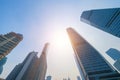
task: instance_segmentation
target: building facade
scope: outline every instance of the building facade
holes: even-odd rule
[[[11,32],[9,33],[4,35],[0,35],[0,59],[2,59],[3,58],[11,52],[13,48],[15,48],[19,42],[23,39],[23,36],[21,34],[13,33],[15,32]]]
[[[120,59],[120,51],[116,50],[118,49],[110,48],[107,52],[106,50],[107,55],[108,55],[115,61],[119,59]]]
[[[7,57],[5,57],[1,59],[0,62],[0,74],[2,74],[4,66],[7,61]]]
[[[106,52],[115,62],[113,65],[118,72],[120,73],[120,51],[116,50],[118,49],[111,48],[107,51]]]
[[[15,67],[7,77],[6,80],[23,80],[21,79],[24,75],[24,74],[27,70],[30,64],[35,57],[37,57],[37,52],[32,51],[34,52],[30,52],[27,56],[22,63],[20,63],[17,65]]]
[[[81,16],[81,21],[82,21],[91,25],[95,27],[111,34],[115,36],[120,38],[120,8],[110,8],[108,9],[100,9],[92,10],[84,11]]]
[[[116,68],[119,73],[120,73],[120,59],[116,60],[118,61],[114,61],[116,62],[113,64],[115,68]]]
[[[7,80],[45,80],[45,78],[47,67],[47,62],[46,55],[47,51],[46,53],[48,45],[48,44],[47,42],[44,47],[40,57],[37,56],[38,53],[36,52],[32,52],[28,54],[28,55],[23,62],[16,66],[8,76],[6,79]]]
[[[72,28],[68,28],[67,30],[72,46],[75,53],[75,59],[78,66],[78,69],[81,69],[79,70],[82,78],[82,80],[111,80],[108,78],[114,78],[112,79],[119,80],[120,78],[118,79],[118,75],[120,77],[120,74],[119,74],[115,71],[109,66],[104,58],[105,57],[102,57],[100,53],[93,47],[81,36],[74,30]],[[113,75],[116,77],[111,76]]]

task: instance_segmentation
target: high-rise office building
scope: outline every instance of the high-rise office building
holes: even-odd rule
[[[106,62],[106,61],[96,49],[92,46],[81,36],[74,30],[72,28],[68,28],[67,31],[70,38],[71,43],[74,51],[75,52],[75,56],[76,62],[78,66],[78,69],[82,69],[80,70],[79,70],[82,77],[82,80],[110,80],[111,78],[116,80],[119,80],[120,78],[119,79],[117,78],[120,77],[120,74],[119,74],[110,67]]]
[[[106,52],[115,62],[113,65],[118,72],[120,73],[120,51],[116,50],[118,49],[111,48],[107,51]]]
[[[120,59],[116,59],[118,60],[116,61],[115,62],[113,65],[115,67],[120,74]]]
[[[11,32],[9,33],[4,35],[0,35],[0,59],[1,59],[7,55],[9,53],[10,53],[13,48],[17,46],[17,45],[23,38],[24,37],[20,34],[14,33],[15,32]]]
[[[119,59],[113,64],[115,68],[116,68],[119,73],[120,73],[120,59]]]
[[[16,78],[20,78],[18,79],[20,80],[21,77],[22,79],[22,77],[27,70],[32,61],[37,57],[37,52],[33,52],[35,51],[31,52],[27,55],[27,56],[22,63],[20,63],[17,65],[15,67],[7,77],[6,80],[16,80]]]
[[[92,10],[84,11],[81,16],[81,21],[85,22],[95,27],[111,34],[120,38],[120,8],[110,8],[108,9],[100,9]]]
[[[120,59],[120,51],[116,50],[118,49],[110,48],[107,52],[106,50],[107,55],[109,55],[112,59],[116,61],[116,60]]]
[[[44,47],[40,57],[37,56],[37,52],[32,52],[28,54],[28,55],[23,62],[16,66],[8,76],[6,79],[7,80],[45,80],[45,76],[47,68],[47,64],[46,55],[47,51],[46,53],[48,45],[48,44],[47,42]]]
[[[7,57],[5,57],[1,59],[0,62],[0,74],[2,74],[3,70],[3,66],[4,66],[7,60]]]
[[[38,69],[36,75],[35,80],[45,80],[45,77],[47,69],[47,60],[46,55],[47,57],[47,51],[49,44],[50,43],[46,43],[44,47],[41,55],[39,59],[39,62],[40,66],[39,64]]]

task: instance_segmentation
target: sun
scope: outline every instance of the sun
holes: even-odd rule
[[[55,31],[52,36],[52,40],[51,43],[57,47],[64,48],[65,48],[69,41],[67,34],[68,33],[64,30],[57,30],[59,31]]]
[[[75,76],[76,78],[76,74],[80,74],[79,73],[74,64],[76,64],[72,61],[74,61],[74,58],[73,53],[74,53],[71,45],[70,42],[66,29],[59,29],[52,31],[50,35],[49,34],[50,39],[49,37],[50,43],[50,47],[48,57],[47,61],[48,59],[48,64],[52,64],[50,65],[48,65],[48,73],[50,73],[56,76],[53,78],[57,78],[60,79],[62,77],[68,77],[70,75],[74,77]],[[72,74],[71,72],[72,70]],[[61,66],[62,65],[64,66]]]

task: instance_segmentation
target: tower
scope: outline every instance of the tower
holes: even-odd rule
[[[111,34],[115,36],[120,38],[120,8],[110,8],[108,9],[100,9],[92,10],[84,11],[81,16],[81,21],[82,21],[89,24],[90,25],[94,26],[95,27]]]
[[[47,57],[47,52],[49,44],[50,43],[46,43],[42,51],[40,58],[38,59],[39,61],[38,71],[37,69],[35,80],[45,80],[45,77],[47,69],[47,60],[46,55]]]
[[[40,57],[37,56],[38,52],[34,52],[34,51],[28,54],[28,55],[23,62],[17,65],[8,76],[6,79],[7,80],[45,80],[45,78],[47,67],[47,61],[46,57],[47,53],[47,49],[49,44],[47,42],[44,47],[40,56]]]
[[[75,55],[76,62],[78,66],[78,69],[81,69],[79,70],[81,75],[82,75],[82,80],[109,80],[109,78],[116,79],[117,80],[116,77],[114,78],[113,75],[116,76],[116,75],[120,77],[120,75],[109,66],[106,62],[106,61],[96,49],[92,46],[81,36],[74,30],[72,28],[68,28],[67,31],[72,45]]]
[[[119,59],[120,59],[120,51],[116,50],[118,49],[111,48],[106,52],[107,54],[108,55],[115,61]]]
[[[37,54],[39,53],[32,51],[34,52],[30,52],[27,56],[22,63],[20,63],[17,65],[15,67],[10,73],[7,77],[6,80],[22,80],[22,78],[25,74],[26,71],[27,73],[27,71],[30,66],[31,63],[32,65],[32,61],[33,61],[37,58]]]
[[[5,57],[1,59],[0,62],[0,75],[3,71],[3,67],[7,61],[7,57]]]
[[[118,72],[120,73],[120,51],[116,50],[118,49],[111,48],[106,52],[115,62],[113,65]]]
[[[11,32],[9,33],[4,35],[0,35],[0,59],[2,59],[3,58],[11,52],[13,48],[15,48],[19,42],[23,39],[23,36],[21,34],[13,33],[15,32]]]

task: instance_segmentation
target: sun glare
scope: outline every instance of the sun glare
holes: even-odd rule
[[[52,78],[60,80],[62,78],[69,77],[70,75],[70,78],[76,78],[76,74],[80,74],[79,73],[75,66],[73,54],[74,53],[72,48],[70,42],[67,32],[64,30],[66,29],[62,30],[58,29],[60,30],[56,30],[49,36],[51,40],[50,43],[51,48],[48,55],[48,63],[53,64],[49,66],[48,69],[48,73],[53,74],[51,75],[56,75]],[[62,66],[59,65],[64,65]]]
[[[67,46],[65,45],[67,45],[69,40],[67,36],[67,33],[64,31],[59,31],[55,32],[52,36],[52,41],[53,45],[55,45],[56,47],[60,47],[63,48]]]

